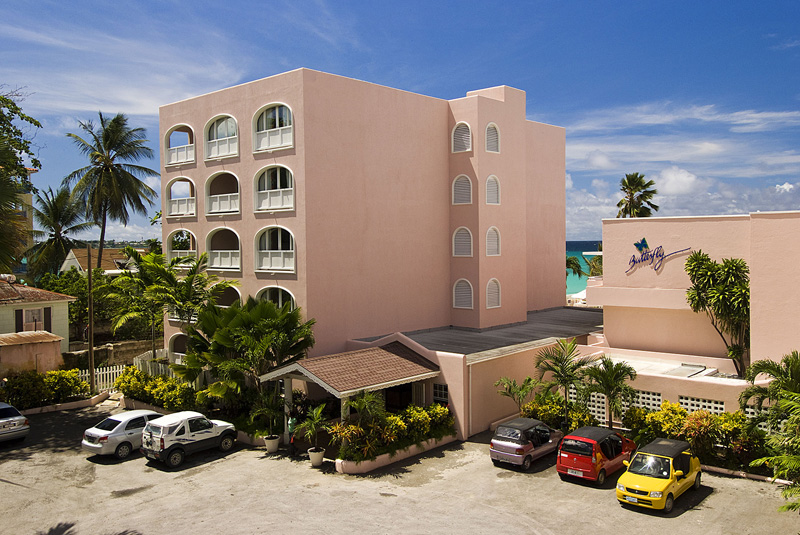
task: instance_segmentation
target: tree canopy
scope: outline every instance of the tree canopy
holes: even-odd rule
[[[654,188],[655,184],[654,180],[645,181],[645,175],[638,173],[625,174],[627,175],[621,180],[620,189],[623,194],[623,198],[618,202],[617,206],[619,210],[616,218],[623,218],[650,217],[653,211],[658,211],[659,206],[652,202],[653,197],[657,194],[657,190]]]

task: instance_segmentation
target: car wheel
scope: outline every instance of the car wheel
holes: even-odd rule
[[[220,451],[224,452],[228,452],[233,448],[234,444],[234,438],[230,435],[224,435],[221,440],[219,446]]]
[[[532,463],[531,457],[530,456],[526,456],[523,461],[522,465],[521,466],[522,470],[525,471],[529,470]]]
[[[668,514],[672,511],[674,503],[674,499],[672,494],[669,494],[666,499],[664,509],[663,507],[663,512],[664,514]]]
[[[169,454],[167,458],[166,463],[170,468],[176,468],[181,465],[184,459],[184,451],[176,449]]]
[[[599,486],[603,486],[605,482],[606,478],[606,474],[605,470],[601,470],[598,475],[596,480],[596,484]]]
[[[128,457],[132,453],[132,448],[131,444],[127,442],[122,442],[124,443],[119,444],[116,449],[114,454],[117,459],[122,460]]]
[[[701,473],[698,472],[694,482],[693,487],[694,490],[698,490],[701,486]]]

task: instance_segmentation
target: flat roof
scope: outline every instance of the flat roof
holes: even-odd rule
[[[603,313],[602,309],[564,307],[528,313],[526,323],[478,331],[449,327],[427,331],[402,333],[429,350],[468,355],[468,364],[471,359],[477,361],[507,353],[510,346],[517,346],[513,349],[524,349],[528,344],[532,347],[543,345],[544,341],[553,338],[569,338],[603,330]]]

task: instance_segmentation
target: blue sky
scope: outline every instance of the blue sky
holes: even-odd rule
[[[800,2],[702,1],[603,2],[460,2],[206,1],[5,1],[0,26],[0,84],[27,92],[22,109],[43,123],[34,140],[44,168],[33,179],[38,187],[57,186],[65,175],[85,164],[65,134],[78,131],[78,121],[96,119],[98,111],[127,113],[133,125],[144,127],[157,151],[157,106],[303,66],[446,99],[463,97],[467,91],[504,84],[526,90],[528,119],[564,126],[567,133],[567,239],[600,239],[602,217],[615,217],[619,183],[625,173],[640,172],[657,182],[659,215],[700,215],[800,209]],[[126,226],[110,224],[108,238],[137,239],[161,234],[141,216]],[[159,169],[158,159],[145,164]]]

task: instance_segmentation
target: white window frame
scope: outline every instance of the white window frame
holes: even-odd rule
[[[208,254],[208,270],[223,271],[234,271],[238,272],[242,270],[242,241],[240,236],[232,227],[215,227],[208,232],[206,239],[206,250]],[[228,250],[224,249],[218,250],[212,250],[210,242],[215,234],[222,230],[226,230],[230,231],[237,237],[238,243],[238,250]],[[226,255],[218,255],[222,257],[227,256],[230,260],[230,266],[211,266],[215,253],[229,253]]]
[[[486,238],[486,256],[501,256],[501,237],[500,232],[498,228],[494,226],[487,229]],[[495,231],[497,235],[497,253],[490,253],[489,240],[489,236],[492,231]]]
[[[229,286],[228,288],[232,289],[237,292],[238,296],[239,303],[242,304],[244,303],[241,292],[237,287],[233,286]],[[228,308],[232,305],[221,305],[217,303],[216,303],[219,307],[224,308]],[[211,286],[210,290],[213,291],[213,289],[216,284],[213,286]]]
[[[205,205],[206,215],[210,216],[236,214],[241,213],[241,206],[242,188],[241,181],[236,174],[228,170],[224,170],[212,174],[205,182],[205,188],[206,200]],[[237,186],[237,192],[211,196],[210,191],[212,182],[223,174],[229,174],[235,178]],[[226,203],[236,209],[222,210],[211,210],[213,204],[212,197],[216,197],[219,204]]]
[[[255,264],[254,268],[256,272],[262,272],[273,273],[277,272],[284,273],[295,273],[297,265],[297,241],[293,233],[289,228],[279,225],[269,225],[255,233],[254,242],[254,247],[255,253],[254,257]],[[273,229],[286,231],[291,238],[292,248],[288,250],[280,249],[274,250],[268,249],[260,250],[260,242],[261,236]],[[291,263],[291,267],[279,267],[267,268],[261,267],[261,259],[262,253],[268,253],[268,257],[279,256],[283,264]]]
[[[446,406],[449,405],[449,389],[447,384],[433,383],[433,403],[437,403],[442,404]]]
[[[165,194],[167,198],[166,206],[165,217],[183,217],[196,215],[197,211],[197,186],[191,178],[184,176],[180,176],[172,179],[167,183]],[[171,189],[174,184],[180,181],[184,181],[189,182],[195,195],[186,198],[172,199],[171,194]],[[173,206],[180,208],[185,206],[185,211],[177,213],[173,213]]]
[[[198,255],[198,243],[197,236],[190,230],[186,228],[178,228],[169,233],[166,241],[164,245],[166,252],[166,260],[168,262],[177,257],[189,257],[196,258]],[[173,236],[180,232],[188,232],[194,240],[196,249],[180,250],[172,250],[172,240]],[[175,255],[175,251],[181,251],[181,254]],[[181,268],[187,269],[186,265]],[[190,237],[190,245],[192,241]]]
[[[452,238],[452,257],[462,257],[466,258],[473,257],[474,246],[474,242],[472,234],[470,230],[466,227],[461,226],[457,228],[453,233]],[[464,230],[468,233],[470,241],[470,249],[469,254],[457,254],[456,247],[456,239],[458,235],[461,230]]]
[[[472,193],[472,183],[471,179],[467,175],[461,174],[456,177],[453,181],[451,185],[451,201],[452,205],[471,205],[473,196]],[[469,202],[456,202],[456,184],[465,179],[469,186]]]
[[[470,126],[467,122],[461,121],[456,124],[451,132],[451,152],[454,153],[471,152],[473,144],[473,137],[472,130]],[[457,129],[462,125],[467,127],[469,133],[469,137],[468,146],[466,149],[457,151],[455,147],[455,134]]]
[[[474,289],[471,283],[467,279],[461,278],[456,281],[453,286],[452,295],[452,302],[453,308],[460,309],[465,309],[472,310],[474,307]],[[465,282],[469,287],[470,293],[470,306],[459,306],[456,301],[457,298],[456,291],[460,283]]]
[[[490,122],[487,126],[485,130],[485,151],[492,153],[500,153],[501,148],[500,143],[500,138],[499,127],[494,122]],[[496,131],[497,143],[497,150],[490,150],[489,145],[489,129],[493,127]]]
[[[496,175],[490,175],[487,179],[485,187],[486,199],[486,205],[501,205],[501,192],[500,181]],[[497,202],[489,202],[489,185],[492,180],[497,184]]]
[[[289,295],[292,305],[292,309],[297,309],[297,302],[295,297],[292,292],[285,288],[281,286],[275,285],[270,285],[272,286],[267,286],[258,291],[256,295],[258,300],[265,300],[264,293],[272,289],[277,289],[282,291]],[[284,304],[282,303],[279,305],[275,304],[280,307]]]
[[[282,211],[290,211],[294,210],[295,206],[294,198],[295,194],[295,176],[292,170],[288,166],[280,164],[273,164],[260,169],[255,175],[253,183],[254,199],[254,212],[267,213]],[[276,190],[260,190],[258,185],[260,176],[266,173],[272,169],[278,169],[280,168],[284,169],[289,173],[291,182],[291,188],[280,188]],[[267,195],[268,200],[274,197],[278,197],[284,201],[279,207],[271,208],[259,208],[260,195],[267,192],[277,192],[273,195]]]
[[[501,292],[501,286],[499,282],[496,278],[492,278],[487,282],[486,291],[486,309],[500,308],[502,303]],[[489,291],[490,285],[494,282],[497,286],[497,304],[490,304]]]
[[[196,154],[196,135],[193,128],[187,124],[181,123],[173,126],[167,132],[164,141],[164,156],[165,166],[176,166],[188,163],[194,163]],[[188,128],[191,132],[191,138],[195,143],[173,147],[170,146],[170,138],[172,133],[183,127]]]
[[[271,152],[277,150],[289,149],[294,147],[294,137],[295,115],[293,110],[288,104],[281,102],[272,102],[261,107],[254,115],[252,119],[252,133],[253,153]],[[288,110],[290,117],[290,124],[286,126],[261,131],[257,130],[258,120],[262,114],[273,108],[279,107],[284,107]],[[259,139],[262,137],[276,137],[280,138],[278,142],[274,144],[267,143],[266,147],[259,148]]]
[[[204,159],[212,161],[235,157],[239,156],[239,144],[240,130],[237,119],[231,114],[222,113],[215,116],[207,122],[203,132],[204,148]],[[236,135],[224,138],[215,138],[213,141],[208,139],[209,130],[218,120],[224,118],[232,118],[236,126]],[[221,141],[226,141],[226,145],[230,148],[231,144],[235,147],[235,151],[230,151],[220,155],[211,156],[209,148],[211,143],[215,143],[222,145]]]

